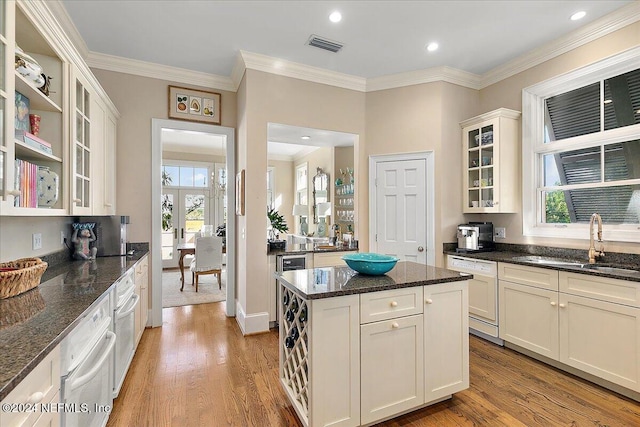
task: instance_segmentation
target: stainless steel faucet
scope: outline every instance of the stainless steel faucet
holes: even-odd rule
[[[590,222],[590,245],[588,253],[589,259],[589,263],[593,265],[596,261],[596,258],[601,258],[605,256],[604,250],[604,246],[602,240],[602,219],[598,213],[594,213],[591,217]],[[600,250],[596,252],[595,246],[593,230],[594,225],[594,221],[598,221],[598,232],[597,230],[598,241],[601,245]]]

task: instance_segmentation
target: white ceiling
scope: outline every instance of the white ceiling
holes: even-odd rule
[[[65,9],[92,54],[104,54],[230,78],[240,50],[362,78],[372,78],[444,66],[481,75],[585,26],[634,1],[630,0],[568,1],[527,0],[501,1],[257,1],[169,0],[62,0]],[[270,158],[292,159],[312,151],[316,146],[353,145],[354,136],[325,131],[270,124],[268,134]],[[223,155],[225,143],[214,135],[179,132],[163,132],[164,150],[217,154]],[[311,33],[345,44],[344,48],[336,54],[305,45]],[[328,15],[335,10],[342,12],[343,20],[336,24],[329,21]],[[571,21],[569,17],[581,9],[588,13],[581,21]],[[427,53],[424,46],[435,40],[441,47],[435,52]],[[311,140],[301,141],[302,134],[313,136]]]
[[[90,51],[229,77],[239,51],[246,51],[360,77],[369,78],[441,66],[447,66],[477,74],[482,74],[575,30],[633,1],[630,0],[508,1],[243,1],[93,0],[89,1],[63,0],[62,2]],[[336,54],[304,45],[311,33],[344,43],[344,49]],[[344,17],[337,25],[329,21],[328,15],[338,9]],[[426,53],[424,48],[430,41],[437,41],[441,48],[433,53]],[[578,10],[587,11],[586,17],[579,21],[570,21],[569,17]]]

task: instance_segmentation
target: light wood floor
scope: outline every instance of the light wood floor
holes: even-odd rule
[[[235,320],[224,317],[223,303],[216,303],[163,309],[164,326],[145,331],[107,426],[188,426],[300,426],[293,409],[289,404],[278,381],[278,361],[277,332],[273,332],[243,338]],[[452,399],[381,424],[389,426],[640,426],[640,404],[510,350],[502,348],[472,336],[470,340],[470,388],[454,395]]]

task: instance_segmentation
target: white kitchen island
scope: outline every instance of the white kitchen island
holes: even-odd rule
[[[410,262],[400,262],[384,276],[364,276],[347,267],[333,267],[291,271],[275,274],[279,281],[280,375],[281,383],[304,426],[352,426],[371,425],[446,399],[469,386],[468,343],[468,276],[457,272]]]

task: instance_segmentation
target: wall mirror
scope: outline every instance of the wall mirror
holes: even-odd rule
[[[319,217],[318,204],[328,202],[328,185],[329,179],[328,174],[323,171],[322,168],[318,167],[316,175],[313,178],[313,220],[316,225],[319,221]]]

